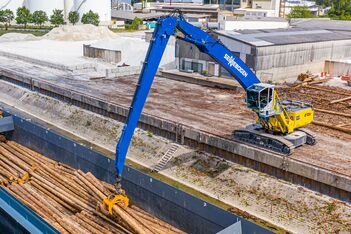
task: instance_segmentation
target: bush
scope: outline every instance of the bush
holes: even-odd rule
[[[5,30],[8,30],[8,28],[11,22],[14,18],[14,15],[12,11],[8,9],[4,10],[0,10],[0,21],[2,24],[3,22],[5,26]]]
[[[125,29],[130,30],[138,30],[138,26],[143,24],[143,20],[139,18],[136,17],[136,19],[135,17],[131,24],[127,24],[125,25]]]
[[[49,20],[47,14],[43,11],[39,10],[41,11],[36,11],[34,12],[32,17],[32,21],[35,25],[39,25],[40,29],[42,25]]]
[[[90,11],[84,14],[83,15],[81,21],[84,24],[92,24],[98,26],[100,22],[99,17],[100,16],[96,13],[94,13],[91,9]]]
[[[53,14],[51,15],[50,20],[51,24],[55,25],[56,27],[60,25],[63,25],[65,23],[64,20],[63,10],[61,10],[55,9],[54,11],[53,9]]]
[[[17,15],[16,20],[15,18],[17,24],[21,24],[25,26],[23,27],[26,28],[28,23],[30,23],[32,20],[32,15],[29,10],[24,5],[23,7],[19,7],[17,10]]]
[[[68,19],[70,23],[74,25],[79,22],[80,16],[78,12],[76,11],[73,11],[69,12],[69,14]]]
[[[289,18],[312,18],[314,17],[311,12],[307,6],[293,6],[291,12],[286,16]]]

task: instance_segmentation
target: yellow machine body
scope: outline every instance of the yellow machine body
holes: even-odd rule
[[[267,84],[258,84],[248,90],[247,95],[247,103],[248,107],[258,114],[256,119],[257,123],[261,125],[265,129],[269,131],[284,134],[288,134],[293,133],[297,129],[305,126],[309,124],[313,121],[314,115],[314,111],[311,105],[307,103],[296,101],[281,101],[278,96],[276,91],[273,85]]]
[[[273,104],[273,109],[276,113],[276,115],[269,116],[268,119],[257,117],[257,122],[262,125],[262,127],[268,130],[284,134],[288,134],[293,132],[297,129],[305,126],[309,124],[313,121],[314,115],[314,111],[311,106],[301,102],[280,102],[277,94],[274,89]]]

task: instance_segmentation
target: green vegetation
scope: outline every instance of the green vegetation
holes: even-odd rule
[[[286,16],[289,18],[310,18],[314,17],[311,12],[307,6],[293,6],[291,12]]]
[[[0,36],[1,36],[7,33],[19,33],[28,34],[32,34],[36,36],[42,36],[46,34],[48,32],[43,30],[42,31],[34,30],[21,30],[11,29],[7,30],[0,28]]]
[[[326,207],[327,213],[330,214],[334,211],[336,210],[336,205],[333,201],[332,203],[328,203]]]
[[[68,19],[70,23],[74,25],[79,22],[80,16],[78,12],[76,11],[73,11],[69,12],[69,14]]]
[[[331,7],[330,11],[328,13],[328,17],[332,18],[330,19],[343,20],[351,20],[351,0],[316,0],[316,4],[321,6],[325,8],[326,7]]]
[[[24,28],[27,28],[27,24],[31,22],[32,20],[32,15],[29,10],[25,7],[23,6],[18,8],[16,14],[17,12],[17,15],[16,20],[15,18],[17,24],[20,24],[24,26]]]
[[[84,24],[92,24],[98,26],[100,22],[99,16],[96,12],[95,14],[91,9],[90,11],[84,14],[83,15],[81,21]]]
[[[123,32],[135,32],[139,30],[137,29],[130,29],[116,28],[109,28],[111,31],[116,33]]]
[[[53,14],[51,15],[50,20],[51,24],[55,25],[55,27],[60,26],[58,25],[63,25],[65,23],[64,18],[63,10],[61,10],[55,9],[54,11],[53,9]]]
[[[8,30],[8,26],[9,27],[12,20],[14,19],[14,15],[12,11],[8,9],[6,10],[0,10],[0,22],[4,24],[5,26],[5,30]]]
[[[136,17],[136,19],[135,17],[131,24],[126,24],[125,27],[126,30],[138,30],[139,25],[142,25],[143,24],[143,20],[139,18]]]
[[[35,11],[33,14],[32,19],[32,23],[34,23],[34,24],[39,26],[40,29],[42,25],[49,20],[47,15],[44,11],[40,10],[39,11]]]

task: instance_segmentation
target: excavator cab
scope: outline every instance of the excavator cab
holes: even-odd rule
[[[252,110],[258,114],[262,117],[269,117],[275,115],[276,113],[275,108],[274,110],[275,96],[274,85],[259,83],[260,84],[255,84],[251,86],[247,89],[247,98],[246,96],[247,107]]]

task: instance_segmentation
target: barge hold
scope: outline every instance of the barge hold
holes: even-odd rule
[[[122,208],[117,205],[113,207],[114,212],[119,216],[109,218],[96,211],[96,205],[100,203],[107,195],[111,193],[114,189],[98,180],[90,172],[86,173],[56,162],[45,157],[13,141],[0,142],[0,181],[8,191],[41,216],[62,233],[70,232],[73,233],[106,233],[110,232],[115,233],[131,233],[135,232],[140,233],[183,233],[183,232],[160,220],[148,214],[135,206],[126,207]],[[113,220],[117,222],[110,222]]]
[[[17,222],[17,232],[29,232],[33,226],[42,232],[49,233],[61,232],[76,233],[100,233],[104,232],[121,233],[215,233],[227,228],[235,228],[243,233],[271,233],[270,231],[240,217],[205,202],[199,199],[154,179],[130,167],[125,169],[123,184],[133,204],[127,209],[119,207],[118,220],[106,218],[102,212],[98,212],[96,207],[104,196],[112,189],[108,183],[113,182],[114,162],[100,153],[88,148],[81,142],[73,141],[60,131],[49,129],[45,123],[13,116],[15,130],[6,134],[7,141],[0,143],[0,163],[2,174],[3,187],[0,192],[1,215],[0,230],[9,230]],[[9,212],[2,202],[3,195],[14,200],[6,205],[19,212]],[[21,201],[50,223],[48,224],[20,202]],[[9,194],[14,194],[18,199],[14,198]],[[136,231],[138,224],[142,228]],[[26,222],[19,222],[25,218]]]

